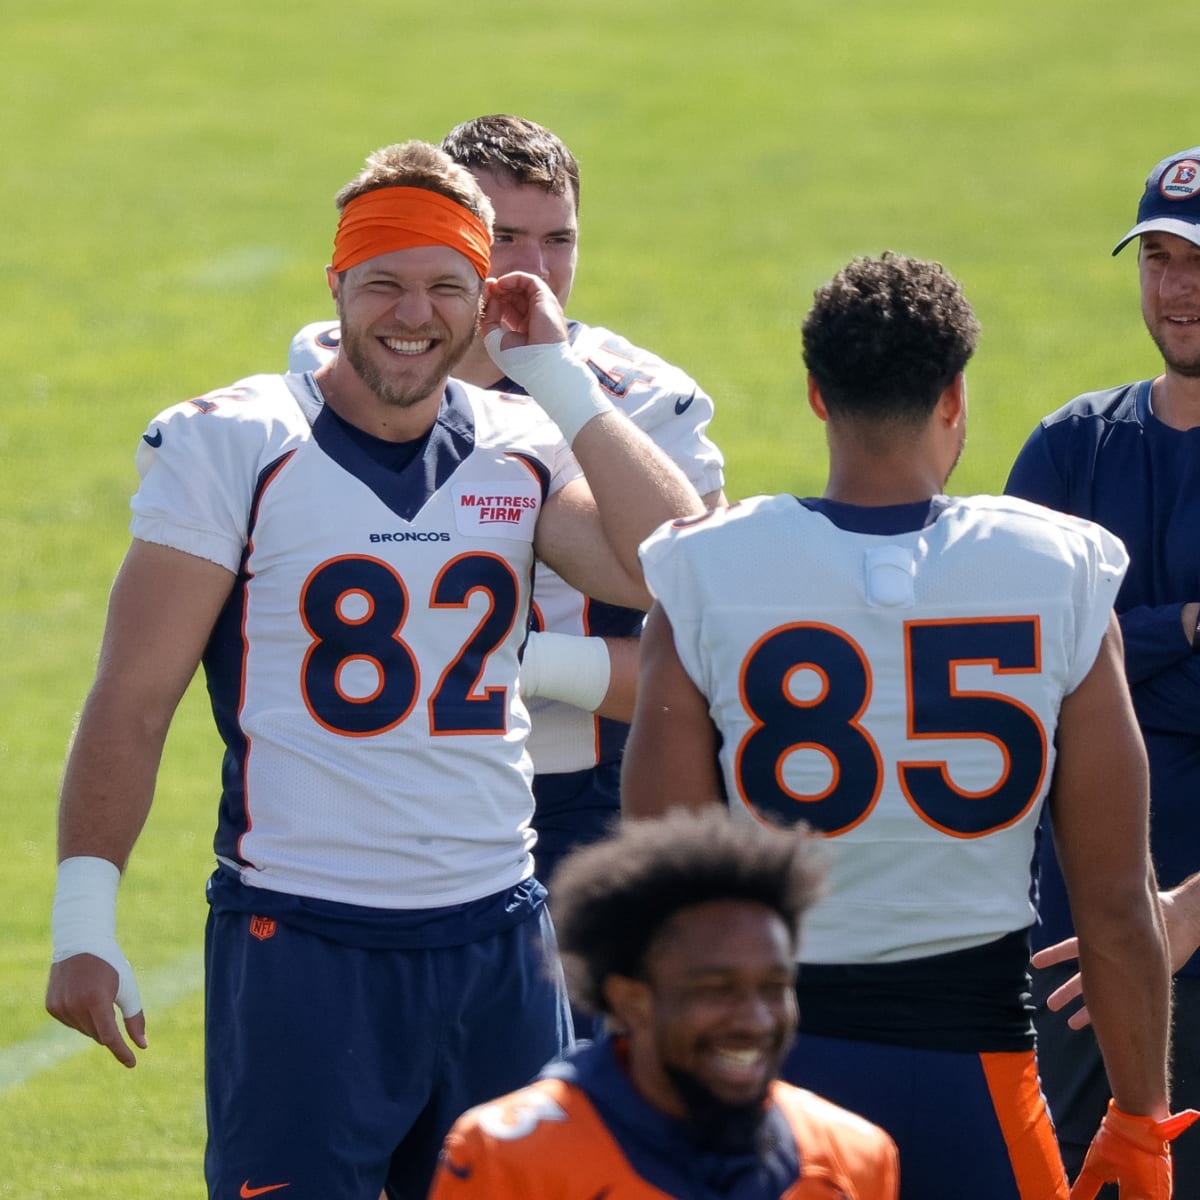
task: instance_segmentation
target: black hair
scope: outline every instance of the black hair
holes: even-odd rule
[[[832,419],[902,420],[916,425],[929,416],[942,393],[971,358],[981,329],[958,283],[941,264],[887,252],[877,258],[857,258],[815,292],[814,303],[802,326],[804,359]]]
[[[709,806],[699,811],[678,808],[659,818],[622,822],[610,837],[570,854],[555,873],[551,885],[551,908],[572,1001],[597,1014],[607,1012],[603,983],[612,974],[641,979],[648,953],[670,919],[682,909],[716,900],[743,900],[759,903],[778,913],[796,939],[801,917],[818,892],[822,875],[815,843],[803,827],[785,830],[732,819],[722,807]]]

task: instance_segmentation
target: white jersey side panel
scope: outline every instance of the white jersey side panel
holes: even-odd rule
[[[708,395],[683,371],[605,328],[572,324],[572,345],[588,362],[607,394],[681,469],[701,495],[720,490],[724,484],[722,454],[706,434],[714,406]],[[618,752],[623,736],[613,745],[604,744],[601,724],[591,713],[561,702],[534,697],[529,702],[532,725],[529,747],[537,774],[585,770]],[[641,617],[593,603],[544,565],[538,565],[533,598],[545,629],[575,635],[635,636],[640,633]]]
[[[527,631],[534,526],[544,497],[579,472],[558,432],[533,402],[452,384],[423,454],[399,473],[376,464],[324,408],[310,376],[260,376],[166,411],[153,421],[137,455],[142,484],[133,501],[133,535],[214,559],[236,573],[238,581],[204,658],[215,715],[227,746],[216,850],[252,886],[379,908],[406,909],[458,904],[502,890],[530,874],[531,767],[524,747],[529,721],[516,689],[518,651]]]
[[[718,491],[724,487],[723,456],[706,432],[714,411],[712,400],[686,372],[605,328],[571,322],[572,346],[586,359],[609,397],[679,466],[701,496]],[[528,746],[538,774],[586,770],[615,748],[602,745],[599,721],[592,714],[562,702],[535,697],[527,703],[534,722]],[[635,636],[640,630],[640,618],[592,602],[543,564],[538,565],[533,596],[541,629],[576,635]],[[336,352],[339,328],[336,320],[308,324],[294,336],[289,352],[289,370],[313,370]]]
[[[1127,560],[1121,543],[1099,527],[1009,498],[976,497],[953,500],[927,528],[890,536],[849,533],[789,496],[755,498],[694,522],[662,526],[641,548],[649,585],[671,620],[681,662],[705,697],[722,736],[721,764],[731,808],[742,816],[782,825],[804,819],[827,838],[830,868],[827,894],[806,914],[801,960],[816,963],[868,963],[909,959],[981,945],[1033,923],[1030,889],[1036,826],[1054,766],[1054,736],[1061,699],[1081,682],[1093,663]]]

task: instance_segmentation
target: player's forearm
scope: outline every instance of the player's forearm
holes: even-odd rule
[[[639,655],[639,638],[604,638],[610,657],[611,672],[608,689],[602,702],[595,711],[597,715],[628,723],[632,718],[636,699]]]
[[[642,578],[637,546],[664,521],[704,512],[702,501],[680,469],[621,413],[609,412],[590,420],[573,440],[572,449],[585,474],[599,511],[605,536],[625,571],[634,581]]]
[[[46,996],[47,1011],[59,1021],[101,1042],[127,1068],[138,1060],[126,1037],[141,1049],[147,1047],[142,1002],[132,965],[123,951],[117,933],[117,892],[122,872],[149,811],[157,765],[165,737],[167,719],[151,719],[142,707],[129,701],[138,689],[124,691],[117,683],[124,675],[106,673],[102,665],[100,677],[90,693],[68,758],[59,811],[59,862],[51,920],[53,951]],[[124,1017],[124,1035],[113,1018],[114,1003]]]
[[[1113,1098],[1124,1112],[1162,1118],[1168,1113],[1167,1071],[1170,1018],[1170,976],[1166,935],[1152,880],[1147,881],[1146,889],[1122,905],[1115,896],[1107,912],[1077,920],[1084,994],[1103,1056]]]
[[[167,719],[153,718],[122,702],[99,683],[87,700],[66,764],[59,808],[58,849],[59,860],[82,855],[108,859],[122,870],[149,813],[157,770],[166,733]]]

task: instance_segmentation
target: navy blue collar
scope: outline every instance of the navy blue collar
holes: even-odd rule
[[[800,1177],[799,1152],[787,1118],[776,1104],[768,1104],[764,1117],[769,1148],[760,1153],[720,1154],[698,1146],[689,1122],[669,1115],[650,1103],[636,1090],[623,1065],[623,1039],[602,1037],[593,1043],[586,1043],[562,1061],[547,1068],[542,1076],[561,1078],[577,1086],[586,1094],[635,1171],[654,1187],[681,1200],[710,1200],[718,1195],[733,1200],[774,1200]]]
[[[850,532],[880,535],[893,535],[920,530],[933,524],[952,502],[946,495],[936,495],[927,500],[906,504],[882,506],[864,506],[852,505],[823,498],[805,498],[798,501],[805,507],[824,516],[839,528]]]
[[[444,392],[435,422],[423,440],[423,446],[416,446],[397,469],[384,465],[363,440],[371,436],[349,425],[325,404],[313,425],[313,438],[330,458],[365,484],[395,515],[412,522],[430,497],[444,485],[475,445],[474,419],[470,403],[461,384],[450,379]],[[306,373],[306,383],[317,395],[321,394],[310,373]]]

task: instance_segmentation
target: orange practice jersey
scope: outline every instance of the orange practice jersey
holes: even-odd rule
[[[460,1118],[448,1136],[429,1200],[529,1200],[659,1200],[688,1194],[663,1191],[637,1172],[613,1132],[606,1126],[583,1090],[562,1079],[550,1078],[470,1111]],[[897,1148],[883,1130],[811,1093],[778,1082],[772,1087],[771,1100],[786,1117],[798,1150],[799,1174],[770,1200],[895,1200],[898,1193]]]

